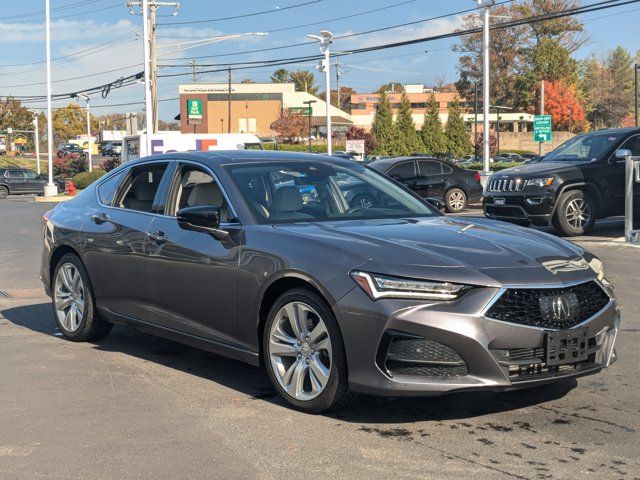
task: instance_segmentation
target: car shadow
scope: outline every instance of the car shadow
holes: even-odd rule
[[[361,424],[410,423],[422,421],[437,421],[472,418],[500,412],[516,410],[562,398],[578,385],[576,379],[568,379],[531,389],[502,392],[468,392],[436,397],[387,398],[361,395],[352,403],[343,409],[330,413],[329,417],[343,421]],[[121,352],[131,356],[213,381],[253,398],[274,403],[287,408],[285,402],[279,398],[270,385],[264,369],[252,366],[175,342],[143,333],[131,327],[117,325],[107,337],[92,343],[96,349],[103,351]],[[11,323],[46,335],[61,336],[52,317],[51,306],[49,302],[37,304],[0,309],[0,314]]]

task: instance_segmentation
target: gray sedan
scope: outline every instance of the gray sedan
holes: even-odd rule
[[[179,153],[144,158],[118,167],[71,200],[46,213],[41,278],[52,299],[54,319],[63,336],[74,341],[95,341],[109,332],[113,323],[127,323],[145,331],[256,365],[264,365],[274,389],[293,407],[316,414],[343,405],[358,392],[383,395],[435,395],[458,391],[489,389],[496,391],[541,385],[546,382],[598,372],[615,360],[614,343],[620,320],[612,289],[597,258],[578,246],[543,233],[485,219],[446,218],[414,193],[379,173],[354,162],[315,155],[258,151]],[[366,208],[350,202],[348,184],[367,190],[378,202]]]

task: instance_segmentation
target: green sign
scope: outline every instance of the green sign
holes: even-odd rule
[[[534,142],[548,142],[552,141],[552,120],[551,115],[534,115]]]
[[[187,115],[188,119],[202,119],[203,114],[202,111],[202,100],[198,99],[187,99]]]
[[[312,114],[311,113],[311,108],[309,107],[290,107],[288,110],[294,113],[296,113],[307,116]]]

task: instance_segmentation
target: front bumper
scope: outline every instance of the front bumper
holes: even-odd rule
[[[528,222],[538,226],[545,226],[550,224],[555,207],[556,197],[554,193],[548,192],[534,192],[485,192],[483,198],[483,209],[485,216],[492,219]],[[503,204],[498,205],[495,199],[503,199]]]
[[[432,396],[454,392],[480,389],[498,391],[528,387],[554,381],[563,378],[580,376],[598,372],[615,361],[614,345],[620,321],[619,311],[613,298],[597,314],[573,328],[586,327],[589,347],[587,360],[557,367],[547,367],[544,362],[545,329],[490,319],[484,316],[485,311],[499,291],[495,288],[478,288],[470,291],[457,301],[430,303],[388,299],[372,302],[360,289],[355,288],[335,305],[347,353],[350,389],[357,392],[391,396]],[[404,335],[410,338],[422,338],[456,352],[463,361],[465,368],[461,370],[452,363],[446,374],[423,369],[388,372],[383,357],[390,335]],[[507,352],[514,352],[510,359]]]

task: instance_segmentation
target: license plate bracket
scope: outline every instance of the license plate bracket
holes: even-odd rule
[[[494,205],[499,206],[504,206],[506,202],[505,198],[494,198]]]
[[[575,363],[587,360],[588,356],[588,329],[584,326],[583,328],[550,332],[546,333],[545,338],[545,353],[547,365],[551,366],[569,364]]]

